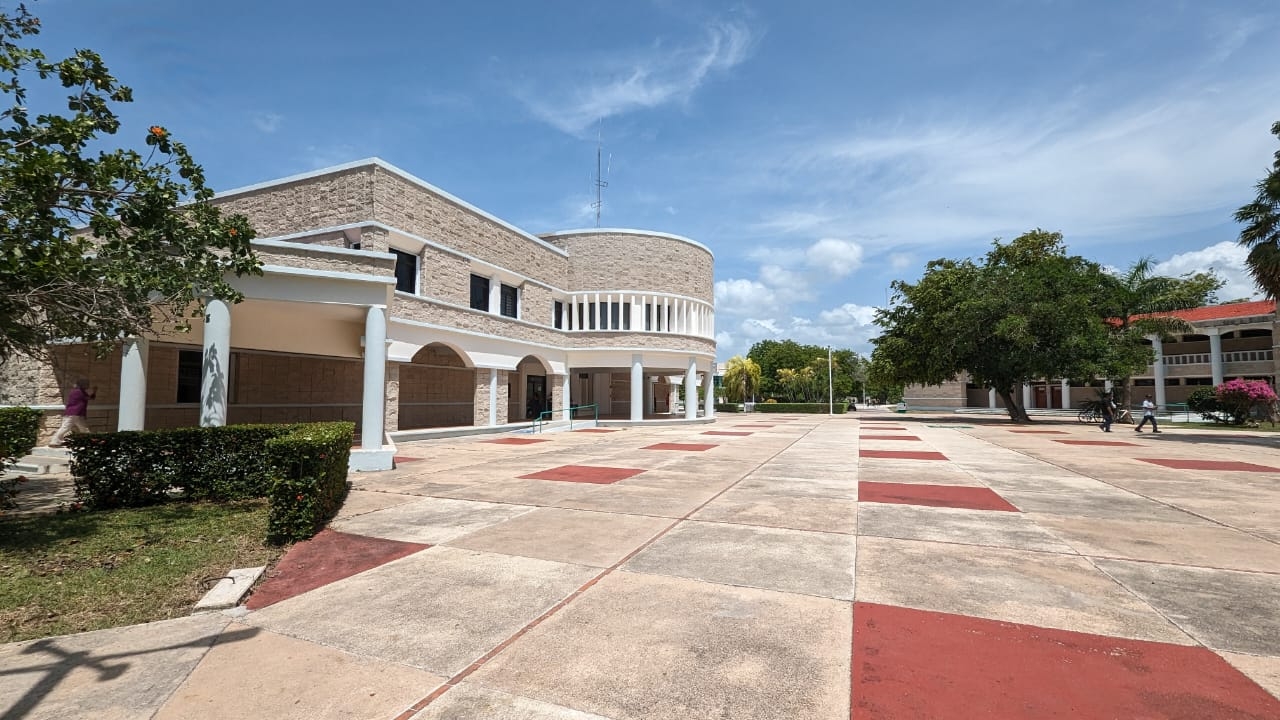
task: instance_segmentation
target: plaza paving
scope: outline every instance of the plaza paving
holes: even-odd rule
[[[330,530],[292,550],[243,610],[0,647],[0,717],[555,719],[722,718],[1280,718],[1280,437],[1167,428],[1161,436],[1043,421],[1021,428],[997,420],[861,412],[847,416],[722,416],[712,425],[547,434],[519,444],[478,437],[405,444],[395,471],[353,476],[355,490]]]

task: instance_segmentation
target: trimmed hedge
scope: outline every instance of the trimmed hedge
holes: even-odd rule
[[[9,407],[0,409],[0,469],[27,455],[35,447],[42,413],[29,407]]]
[[[74,457],[71,464],[77,498],[94,509],[142,506],[181,500],[223,501],[257,497],[270,498],[269,539],[282,541],[304,539],[314,534],[336,511],[346,493],[347,466],[355,428],[351,422],[326,423],[205,427],[74,435],[66,439]]]
[[[275,479],[270,492],[270,512],[268,522],[268,539],[277,542],[306,539],[318,532],[340,507],[348,491],[347,477],[349,456],[353,440],[354,424],[349,422],[329,422],[296,426],[286,434],[266,440],[267,460]]]
[[[743,412],[743,405],[740,403],[717,403],[713,405],[716,413],[739,413]]]
[[[755,412],[774,413],[796,413],[825,414],[832,410],[835,414],[845,414],[849,405],[845,402],[834,403],[834,407],[826,403],[789,403],[778,402],[774,403],[756,403]]]

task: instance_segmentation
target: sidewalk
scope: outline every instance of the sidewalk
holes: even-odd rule
[[[399,469],[360,475],[342,513],[320,537],[293,548],[244,609],[0,647],[0,718],[365,718],[575,720],[738,718],[1280,717],[1280,448],[1246,434],[1185,431],[1174,425],[1160,435],[1098,432],[1097,427],[1045,419],[1023,427],[995,418],[862,412],[841,416],[723,415],[712,425],[447,439],[399,444]]]

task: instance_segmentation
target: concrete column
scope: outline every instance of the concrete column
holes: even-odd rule
[[[715,378],[716,364],[713,358],[710,363],[709,370],[705,376],[704,418],[710,419],[715,417]]]
[[[637,422],[643,420],[644,412],[644,379],[642,354],[632,354],[630,381],[630,421]]]
[[[1155,402],[1158,408],[1164,408],[1166,405],[1166,389],[1165,385],[1166,373],[1166,369],[1163,360],[1163,352],[1162,341],[1160,337],[1154,335],[1148,336],[1151,341],[1154,352],[1154,364]]]
[[[386,368],[385,391],[384,432],[394,432],[398,430],[398,417],[400,393],[400,370],[402,363],[396,362],[388,362]]]
[[[630,330],[634,332],[639,331],[644,331],[644,301],[643,297],[632,296],[631,301],[631,315]]]
[[[223,300],[212,298],[207,301],[205,309],[206,314],[204,326],[200,426],[221,426],[226,425],[228,397],[228,379],[231,336],[231,320],[229,307]]]
[[[147,370],[149,351],[149,343],[145,338],[131,337],[123,341],[118,413],[118,431],[143,430],[145,425]]]
[[[1028,383],[1024,383],[1022,387],[1023,405],[1024,409],[1031,409],[1034,407],[1033,400],[1033,393],[1032,386]]]
[[[671,330],[669,320],[669,298],[665,297],[662,298],[661,325],[661,331],[669,333]]]
[[[490,277],[489,305],[489,312],[493,314],[500,314],[501,310],[501,281],[496,277]]]
[[[561,403],[560,408],[565,411],[565,415],[567,418],[569,409],[572,405],[571,388],[573,373],[566,368],[567,371],[565,375],[561,376],[562,387],[561,394]]]
[[[607,294],[605,297],[601,321],[601,329],[617,329],[612,326],[612,320],[611,311],[613,300],[612,301],[613,295]]]
[[[674,377],[668,377],[668,414],[673,415],[676,402],[678,402],[678,382],[672,382],[678,379]]]
[[[489,392],[488,425],[491,427],[498,425],[499,408],[501,404],[499,396],[499,370],[492,367],[489,371]]]
[[[567,375],[549,375],[547,379],[550,395],[550,408],[554,411],[550,418],[552,421],[564,418],[564,413],[558,412],[568,406],[565,400],[568,393],[568,385],[566,381]]]
[[[1070,381],[1064,378],[1061,382],[1061,403],[1062,409],[1068,409],[1072,407],[1071,396],[1071,388]]]
[[[367,310],[364,343],[364,359],[361,445],[362,449],[377,450],[382,448],[384,436],[384,408],[386,368],[386,323],[385,308],[374,306]]]
[[[594,295],[592,316],[594,320],[594,326],[596,330],[603,329],[604,325],[601,310],[601,297],[599,293],[595,293]]]
[[[1223,357],[1220,328],[1210,328],[1205,332],[1209,335],[1210,349],[1211,372],[1213,385],[1216,386],[1224,383]]]
[[[990,388],[988,395],[989,408],[993,409],[997,408],[997,394],[995,388]]]
[[[685,376],[685,417],[690,420],[695,419],[697,411],[698,403],[696,382],[697,374],[696,358],[690,357],[688,361],[688,367]]]
[[[650,376],[644,377],[644,410],[646,414],[656,414],[655,389],[656,377]]]

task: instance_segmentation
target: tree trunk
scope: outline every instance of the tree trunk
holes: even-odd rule
[[[1011,421],[1016,423],[1029,422],[1030,419],[1023,407],[1014,400],[1014,396],[1012,391],[1008,389],[997,389],[997,393],[1004,402],[1006,409],[1009,414]]]

